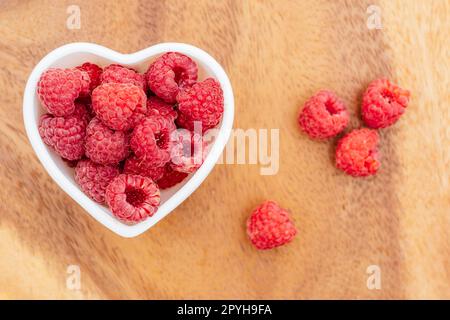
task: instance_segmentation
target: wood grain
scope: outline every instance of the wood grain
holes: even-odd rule
[[[274,298],[278,299],[337,298],[450,298],[450,150],[449,67],[450,1],[445,1],[348,1],[264,1],[260,0],[226,1],[76,1],[81,9],[81,30],[66,29],[67,6],[74,1],[4,1],[0,2],[0,225],[0,298]],[[208,51],[222,63],[232,80],[236,101],[235,128],[280,128],[280,170],[275,176],[260,176],[259,165],[218,165],[198,190],[168,217],[141,237],[122,240],[92,219],[52,181],[34,155],[24,131],[21,108],[23,90],[29,73],[42,56],[56,47],[74,41],[95,42],[121,52],[133,52],[158,42],[175,41],[191,43]],[[393,127],[382,131],[383,166],[377,177],[354,180],[333,168],[333,149],[336,141],[316,143],[299,132],[295,120],[299,105],[319,88],[334,89],[347,102],[352,118],[350,129],[362,125],[358,117],[361,94],[370,80],[385,75],[412,91],[412,101],[404,117]],[[300,233],[291,245],[268,252],[258,252],[250,246],[245,234],[245,221],[251,209],[265,198],[274,199],[292,211]],[[66,288],[67,267],[70,263],[81,267],[81,291],[72,291]],[[381,266],[382,290],[368,290],[366,268],[374,264]],[[366,8],[372,4],[380,6],[383,29],[368,30]]]

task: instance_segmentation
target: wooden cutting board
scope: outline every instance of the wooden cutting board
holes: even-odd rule
[[[0,298],[370,298],[450,298],[450,107],[449,1],[312,1],[196,1],[195,5],[190,1],[79,1],[81,29],[67,29],[69,1],[5,1],[0,3],[0,253]],[[280,165],[277,175],[261,176],[259,164],[219,164],[195,193],[162,222],[138,238],[122,239],[98,224],[53,182],[35,156],[25,134],[22,117],[22,95],[27,78],[33,67],[46,53],[59,46],[74,41],[95,42],[121,52],[133,52],[159,42],[172,41],[191,43],[208,51],[224,66],[233,84],[236,106],[235,129],[280,129]],[[299,106],[318,89],[330,88],[345,100],[352,117],[349,129],[360,126],[359,113],[361,94],[370,81],[381,76],[387,76],[412,92],[412,99],[406,113],[396,125],[381,132],[382,167],[376,178],[356,179],[345,175],[333,167],[334,140],[320,143],[312,141],[298,130],[296,116]],[[291,210],[299,230],[297,238],[289,246],[260,253],[250,245],[245,235],[245,222],[253,206],[270,197]],[[380,275],[381,287],[367,285],[368,278]],[[80,270],[80,289],[72,281]]]

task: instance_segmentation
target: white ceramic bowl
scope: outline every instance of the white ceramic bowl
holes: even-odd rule
[[[93,217],[99,222],[114,232],[124,237],[134,237],[149,229],[173,210],[197,189],[213,168],[225,146],[232,129],[234,113],[234,101],[232,89],[228,76],[217,61],[204,51],[191,45],[179,43],[161,43],[132,54],[122,54],[102,46],[90,43],[72,43],[57,48],[44,57],[36,66],[29,77],[24,93],[23,108],[24,121],[27,134],[32,146],[43,166],[58,185]],[[74,180],[73,169],[68,167],[54,151],[43,143],[38,132],[38,124],[40,116],[45,112],[39,101],[36,91],[37,84],[42,72],[52,67],[73,67],[88,61],[104,66],[114,63],[132,67],[144,73],[150,62],[167,51],[176,51],[187,55],[196,61],[199,67],[199,80],[202,80],[209,75],[219,81],[224,93],[224,111],[223,118],[218,127],[219,132],[211,149],[205,161],[200,168],[183,182],[170,189],[161,191],[161,205],[155,215],[135,225],[127,225],[116,219],[110,212],[108,208],[95,202],[83,193]]]

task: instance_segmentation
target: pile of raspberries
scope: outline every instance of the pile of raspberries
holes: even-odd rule
[[[203,137],[208,130],[218,125],[222,118],[224,107],[223,91],[218,81],[210,77],[198,83],[198,68],[196,62],[187,56],[176,52],[167,52],[151,63],[144,75],[134,69],[116,64],[109,65],[104,68],[89,62],[70,69],[51,68],[42,74],[38,83],[37,92],[41,103],[48,113],[42,116],[39,123],[39,132],[44,142],[55,150],[69,166],[75,167],[75,180],[88,197],[99,203],[108,205],[113,215],[122,221],[131,224],[139,222],[155,214],[160,203],[160,189],[167,189],[179,183],[200,167],[210,146]]]
[[[378,79],[370,83],[363,96],[362,103],[362,120],[368,128],[361,128],[353,130],[338,141],[336,152],[336,166],[351,176],[360,177],[374,175],[380,167],[378,148],[379,137],[376,129],[385,128],[395,123],[405,111],[409,102],[410,92],[399,87],[386,79]],[[349,114],[342,100],[333,92],[326,90],[322,90],[307,100],[301,109],[298,118],[298,122],[302,130],[313,139],[324,140],[335,136],[342,132],[348,124]],[[256,248],[262,250],[271,249],[288,243],[296,236],[297,230],[290,216],[290,212],[273,201],[266,201],[253,210],[247,221],[247,233],[250,240]]]
[[[71,166],[75,167],[75,180],[89,197],[100,203],[106,203],[117,218],[127,223],[136,223],[152,216],[160,204],[160,190],[174,186],[200,167],[209,147],[203,138],[208,130],[218,125],[223,115],[223,93],[219,83],[211,78],[197,83],[198,71],[196,63],[190,58],[180,53],[168,52],[155,60],[144,75],[130,68],[114,64],[103,68],[88,62],[72,69],[48,69],[41,77],[38,84],[38,96],[48,112],[40,118],[39,131],[44,142],[51,147]],[[336,166],[351,176],[362,177],[376,174],[380,166],[378,147],[379,136],[376,130],[390,126],[400,118],[409,103],[410,93],[385,79],[378,79],[370,83],[362,98],[362,120],[368,128],[355,129],[338,140],[336,151]],[[312,139],[325,140],[340,134],[348,126],[349,114],[343,101],[334,93],[328,90],[322,90],[306,101],[298,116],[298,122],[302,130]],[[266,201],[253,210],[247,221],[247,234],[251,242],[257,249],[264,250],[284,245],[293,240],[297,232],[289,212],[273,201]]]
[[[377,129],[385,128],[394,124],[406,110],[410,97],[410,92],[392,83],[387,79],[382,78],[371,82],[363,95],[361,111],[363,123],[369,128],[355,129],[341,138],[337,144],[335,156],[336,166],[347,174],[356,177],[364,177],[376,174],[381,165],[378,149],[379,137]],[[336,136],[346,128],[349,120],[349,114],[343,101],[333,92],[326,90],[321,90],[306,101],[299,114],[298,121],[300,127],[307,135],[313,139],[323,140]]]

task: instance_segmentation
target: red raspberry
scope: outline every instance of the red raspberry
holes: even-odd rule
[[[150,164],[145,161],[141,160],[134,155],[126,160],[123,173],[128,174],[134,174],[139,175],[151,178],[154,182],[162,178],[165,172],[165,167],[156,167]]]
[[[88,62],[87,62],[75,68],[82,71],[84,71],[88,74],[90,79],[89,88],[90,94],[101,82],[101,80],[102,68],[95,64]]]
[[[75,169],[75,180],[80,186],[84,193],[88,195],[90,198],[99,203],[105,203],[105,193],[106,189],[109,184],[115,177],[119,175],[119,170],[117,166],[109,165],[105,166],[103,165],[97,164],[90,160],[80,160]]]
[[[86,97],[82,97],[75,100],[75,104],[80,104],[84,105],[87,112],[88,122],[94,117],[95,117],[95,114],[93,110],[92,109],[92,104],[91,97],[89,96],[84,96]]]
[[[91,116],[87,107],[86,104],[80,103],[76,101],[75,104],[76,107],[74,111],[70,116],[73,116],[84,121],[86,125],[87,126],[91,119]]]
[[[146,89],[146,83],[145,78],[143,74],[139,74],[136,70],[129,68],[116,64],[111,64],[105,68],[101,77],[101,83],[128,83],[133,84],[139,87],[145,91]]]
[[[171,134],[176,128],[174,123],[159,115],[154,115],[148,117],[139,123],[135,128],[131,136],[130,143],[131,149],[133,150],[137,157],[153,166],[160,167],[164,166],[170,159],[170,151],[171,145],[170,140]]]
[[[365,128],[354,130],[342,138],[338,143],[336,151],[336,166],[348,174],[356,177],[360,177],[374,175],[380,167],[379,157],[377,147],[379,139],[377,131]]]
[[[172,147],[170,151],[171,155],[171,165],[174,170],[180,172],[191,173],[197,170],[201,166],[205,159],[209,150],[208,145],[201,135],[196,133],[191,133],[191,131],[184,129],[178,129],[171,134]]]
[[[197,64],[189,57],[180,53],[174,52],[168,52],[157,59],[150,65],[146,75],[147,83],[150,89],[160,98],[169,103],[175,103],[177,94],[181,88],[192,85],[196,82],[198,74]]]
[[[129,152],[129,143],[127,134],[122,131],[115,131],[110,129],[98,119],[94,117],[89,124],[86,131],[86,156],[90,158],[94,162],[105,165],[108,164],[117,164],[128,156]]]
[[[75,110],[75,106],[74,102],[77,97],[85,95],[89,93],[89,76],[86,72],[75,69],[56,69],[49,69],[42,74],[37,86],[37,92],[40,100],[49,113],[58,117],[70,115]]]
[[[161,116],[170,118],[172,122],[173,121],[177,118],[178,114],[176,110],[175,111],[172,105],[165,102],[161,99],[155,96],[152,96],[148,98],[147,103],[147,114],[149,115],[160,114]]]
[[[108,186],[106,190],[106,202],[115,216],[120,220],[131,223],[136,223],[154,215],[160,203],[160,192],[158,186],[149,178],[138,175],[119,174]]]
[[[404,112],[409,102],[410,92],[399,87],[386,79],[377,79],[370,83],[364,94],[362,104],[362,118],[366,125],[375,129],[388,127],[396,122]]]
[[[192,131],[194,130],[194,122],[197,121],[201,123],[203,132],[217,125],[221,120],[224,108],[224,103],[223,92],[218,82],[210,77],[202,82],[196,83],[192,87],[181,90],[177,97],[178,104],[178,108],[180,112],[179,123],[183,127]]]
[[[92,106],[98,118],[106,125],[112,129],[117,130],[127,130],[132,128],[136,125],[136,121],[140,119],[138,115],[146,114],[146,96],[144,91],[140,88],[132,84],[112,83],[106,83],[99,86],[92,92]]]
[[[261,250],[270,249],[283,245],[291,241],[296,236],[297,232],[296,228],[291,219],[288,211],[282,208],[276,203],[273,201],[265,201],[253,211],[247,222],[247,233],[252,243],[256,248]]]
[[[203,126],[201,121],[196,121],[192,120],[178,110],[178,114],[177,118],[175,122],[178,128],[184,128],[194,132],[203,132],[209,129],[203,129]]]
[[[41,117],[39,125],[39,132],[44,142],[51,147],[62,157],[68,160],[78,160],[84,155],[85,147],[84,149],[87,122],[85,118],[86,111],[76,110],[73,114],[66,117],[55,117],[49,114],[46,114]],[[84,105],[77,105],[77,109],[84,109]]]
[[[321,90],[306,101],[299,115],[298,120],[301,129],[313,139],[324,139],[332,137],[341,132],[347,125],[349,120],[349,116],[345,106],[341,99],[336,96],[333,92],[325,90]]]
[[[163,167],[165,171],[163,177],[158,180],[157,182],[158,186],[162,189],[166,189],[170,188],[183,181],[188,175],[187,173],[175,171],[172,168],[169,162],[167,165]]]
[[[182,113],[178,110],[177,115],[177,117],[175,121],[177,127],[180,128],[185,128],[192,131],[199,132],[200,132],[200,129],[202,129],[202,125],[200,121],[192,122],[189,121],[189,118],[188,118]]]

